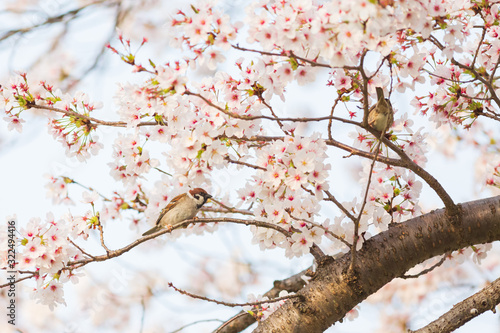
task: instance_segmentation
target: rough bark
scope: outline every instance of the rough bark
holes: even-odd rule
[[[317,271],[311,282],[297,293],[301,296],[288,301],[265,321],[261,322],[254,332],[263,333],[295,332],[306,333],[322,332],[345,316],[348,311],[395,278],[399,277],[415,265],[435,256],[476,244],[488,243],[500,239],[500,196],[471,202],[459,205],[459,217],[449,217],[443,209],[437,210],[397,225],[367,240],[358,253],[353,275],[348,273],[351,257],[350,252],[337,260],[327,259],[318,265]]]

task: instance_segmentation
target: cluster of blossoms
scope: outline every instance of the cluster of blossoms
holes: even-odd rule
[[[432,17],[441,17],[459,12],[470,13],[472,4],[459,2],[445,5],[439,0],[417,1],[404,1],[395,6],[386,3],[361,0],[351,1],[333,1],[325,3],[316,3],[312,1],[291,0],[287,1],[268,1],[260,0],[247,7],[246,23],[250,26],[248,40],[258,42],[265,51],[279,50],[292,52],[296,55],[319,55],[332,66],[357,65],[359,55],[366,49],[379,52],[385,56],[401,41],[397,32],[411,27],[412,33],[428,38],[433,30]],[[460,31],[466,31],[466,27],[454,25],[449,29],[454,31],[447,41],[451,46],[460,41]]]
[[[277,140],[265,145],[257,151],[256,162],[257,170],[248,186],[240,191],[240,196],[243,202],[256,203],[254,210],[256,218],[278,225],[287,231],[293,231],[292,237],[288,239],[280,232],[270,229],[252,227],[254,234],[254,242],[258,243],[263,249],[268,248],[281,247],[287,249],[287,256],[299,256],[308,252],[313,243],[320,243],[324,230],[312,223],[304,221],[314,220],[314,216],[320,211],[320,202],[323,197],[323,191],[328,189],[327,179],[330,166],[325,163],[326,153],[326,144],[317,134],[310,137],[303,137],[285,136],[283,140]]]
[[[23,111],[29,108],[27,104],[33,102],[34,98],[29,91],[29,88],[26,74],[21,74],[12,78],[8,88],[3,86],[0,87],[0,105],[7,115],[8,116],[3,119],[9,123],[8,128],[10,130],[16,129],[20,134],[22,131],[22,124],[26,121],[20,118],[20,116]]]
[[[134,128],[143,119],[154,119],[159,126],[142,126],[138,133],[147,140],[168,144],[164,151],[169,172],[179,177],[184,177],[184,183],[209,183],[208,175],[214,167],[218,168],[227,165],[226,157],[230,149],[237,150],[239,145],[238,137],[257,135],[261,129],[257,121],[248,118],[260,115],[260,102],[256,96],[248,96],[240,103],[233,105],[225,102],[229,94],[248,94],[245,90],[248,86],[243,87],[241,81],[237,82],[222,75],[210,81],[206,79],[191,89],[200,93],[187,92],[185,72],[187,68],[186,64],[177,63],[159,68],[157,74],[143,87],[128,85],[121,86],[116,96],[119,116]],[[123,179],[146,171],[143,156],[139,167],[134,163],[115,163],[113,175]],[[134,139],[128,140],[124,146],[122,142],[117,142],[115,148],[118,158],[123,146],[127,147],[139,137],[133,135]],[[132,146],[130,154],[137,157],[146,151],[137,152]],[[215,94],[215,86],[221,90],[221,94]]]
[[[80,161],[84,161],[92,155],[96,155],[103,146],[101,143],[97,142],[98,137],[91,134],[97,128],[90,120],[90,112],[101,107],[101,103],[94,104],[90,102],[88,96],[83,93],[77,93],[73,96],[66,94],[63,95],[60,90],[54,90],[52,86],[43,81],[39,83],[40,92],[33,93],[30,88],[26,74],[23,73],[13,78],[9,88],[0,88],[1,97],[0,100],[5,111],[8,117],[3,118],[9,122],[9,130],[15,129],[20,133],[22,129],[22,123],[26,122],[20,118],[21,113],[27,110],[34,109],[46,109],[63,113],[63,117],[49,119],[49,131],[53,136],[57,140],[66,148],[67,155],[71,157],[75,157]]]
[[[429,121],[433,122],[439,130],[446,133],[438,147],[447,154],[454,153],[458,142],[466,142],[482,150],[482,155],[478,160],[477,177],[482,185],[498,186],[498,160],[495,155],[497,148],[491,149],[492,143],[497,141],[496,137],[480,118],[486,117],[498,120],[498,109],[500,93],[497,82],[496,73],[498,72],[500,47],[499,37],[500,5],[492,2],[474,3],[463,3],[464,10],[453,12],[439,24],[445,29],[443,34],[435,34],[430,40],[429,45],[419,45],[420,51],[426,53],[424,70],[429,73],[430,82],[434,87],[429,93],[415,97],[411,103],[416,112],[428,116]],[[478,142],[478,134],[482,131],[487,133],[486,145]],[[468,131],[458,131],[463,128]]]
[[[128,188],[122,196],[116,192],[108,199],[106,198],[100,212],[99,221],[102,223],[110,219],[116,219],[122,217],[121,212],[131,208],[138,211],[142,211],[143,209],[137,207],[138,198],[141,201],[144,197],[144,193],[139,184],[135,184],[135,186]],[[52,199],[52,202],[56,205],[63,204],[70,205],[74,205],[74,201],[70,198],[69,191],[69,184],[78,184],[71,178],[63,176],[57,177],[48,175],[46,176],[49,180],[45,186],[47,190],[47,197]],[[91,196],[90,196],[83,192],[84,198],[84,202],[93,204],[100,195],[94,190]],[[95,219],[96,214],[89,211],[84,218],[87,220]],[[91,223],[94,225],[97,223]]]
[[[475,11],[464,12],[454,17],[454,24],[449,23],[448,29],[451,33],[445,34],[442,43],[435,42],[434,50],[430,54],[426,67],[431,73],[431,82],[437,89],[428,95],[416,98],[413,103],[421,113],[426,114],[432,111],[429,119],[438,125],[447,124],[469,128],[481,114],[494,114],[495,105],[500,95],[500,90],[486,81],[479,80],[477,76],[492,77],[498,68],[498,55],[500,51],[500,44],[498,38],[500,31],[498,24],[500,20],[500,4],[486,5],[481,19],[473,19],[478,8],[470,8]],[[452,56],[452,51],[459,51],[461,55],[451,64],[445,62]],[[479,44],[471,39],[466,39],[469,35],[478,36],[484,33]],[[473,22],[480,23],[481,28],[471,29]],[[441,49],[442,53],[436,53],[437,48]]]
[[[215,69],[217,64],[224,61],[226,59],[222,52],[228,50],[231,46],[230,42],[236,39],[238,31],[238,27],[230,22],[230,17],[219,10],[214,9],[213,3],[207,1],[203,1],[191,6],[189,10],[184,12],[180,10],[177,13],[170,21],[170,36],[171,46],[180,48],[184,47],[194,54],[194,58],[201,65],[205,64],[210,69]]]
[[[479,160],[476,166],[478,176],[479,176],[482,185],[486,185],[493,186],[500,189],[500,159],[498,158],[498,154],[486,154]],[[485,174],[483,170],[494,170],[492,172]]]
[[[49,180],[45,186],[47,190],[47,197],[51,198],[54,204],[74,204],[68,194],[68,184],[72,182],[69,178],[65,177],[56,177],[49,175],[45,175]]]
[[[85,215],[75,217],[68,213],[58,220],[49,212],[44,224],[39,218],[32,218],[26,227],[20,229],[20,252],[17,258],[16,269],[36,275],[37,286],[33,290],[31,297],[41,303],[47,305],[52,309],[59,304],[65,304],[63,288],[63,284],[67,282],[78,283],[78,277],[84,275],[78,272],[78,266],[68,266],[69,263],[84,259],[82,251],[74,242],[79,239],[87,240],[89,236],[89,229],[95,229],[100,224],[99,213],[88,211]],[[98,198],[98,193],[94,191],[90,193],[84,192],[82,202],[89,203],[94,207],[94,203]],[[64,183],[69,183],[67,177]]]
[[[381,207],[393,217],[391,219],[386,216],[382,217],[375,213],[373,223],[381,230],[387,230],[387,222],[399,222],[404,219],[404,216],[410,215],[410,217],[416,216],[420,214],[420,209],[417,203],[419,199],[422,183],[415,179],[415,174],[407,169],[382,166],[373,171],[372,180],[370,184],[368,201],[375,206]],[[360,180],[360,184],[366,184],[367,179],[366,176],[370,168],[369,162],[364,162],[364,171]]]
[[[158,166],[159,164],[158,160],[151,158],[148,151],[141,146],[139,141],[141,138],[137,135],[132,134],[126,136],[119,134],[113,146],[114,150],[113,154],[114,162],[109,163],[111,174],[115,180],[134,184],[137,177],[140,177],[143,173],[148,173],[150,169]]]
[[[73,270],[63,269],[68,262],[82,259],[82,253],[70,242],[70,238],[75,239],[88,237],[87,231],[89,226],[84,218],[75,218],[69,215],[65,216],[61,219],[57,221],[50,212],[47,216],[47,221],[43,222],[38,218],[31,219],[25,227],[20,229],[20,244],[18,248],[17,261],[16,269],[20,271],[31,272],[35,274],[37,284],[32,295],[38,302],[48,305],[51,309],[58,304],[65,304],[63,289],[63,283],[70,281],[77,284],[80,274]]]
[[[68,112],[58,119],[54,119],[49,120],[49,131],[57,141],[59,141],[66,149],[66,154],[70,157],[75,157],[80,161],[85,161],[92,155],[97,155],[99,151],[103,148],[103,144],[97,141],[99,137],[91,134],[96,128],[88,118],[91,112],[102,107],[102,103],[94,104],[89,101],[89,97],[84,93],[77,92],[74,96],[67,94],[62,95],[59,91],[54,91],[52,87],[42,82],[42,86],[47,90],[47,96],[40,101],[45,105],[60,109]]]
[[[247,312],[251,315],[258,321],[263,321],[279,308],[285,303],[286,299],[275,302],[265,303],[258,305],[248,305],[243,307],[243,310]],[[257,297],[250,293],[247,297],[249,303],[255,302],[266,301],[270,299],[266,296],[258,295]],[[286,290],[282,290],[277,297],[283,297],[295,294],[294,293],[290,293]]]

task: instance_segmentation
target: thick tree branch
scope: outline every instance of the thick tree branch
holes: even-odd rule
[[[415,333],[432,333],[436,332],[445,333],[451,332],[460,327],[472,319],[489,310],[493,311],[495,314],[495,308],[500,302],[500,277],[480,291],[459,303],[454,305],[452,309],[428,325],[415,331],[408,331]]]
[[[402,275],[412,267],[432,257],[468,246],[500,240],[500,196],[458,205],[462,224],[456,224],[443,208],[397,225],[367,240],[359,252],[353,274],[347,274],[351,258],[350,252],[337,260],[326,261],[318,267],[315,277],[298,294],[304,297],[300,300],[288,301],[266,320],[262,322],[254,332],[322,332],[345,316],[347,312],[393,279]]]

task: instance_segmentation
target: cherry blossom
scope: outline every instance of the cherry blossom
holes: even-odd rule
[[[127,2],[122,28],[106,47],[112,59],[125,62],[132,74],[117,85],[110,106],[95,101],[91,95],[78,91],[78,79],[60,79],[51,72],[39,83],[28,73],[20,72],[0,87],[0,103],[7,128],[22,133],[32,115],[47,117],[48,132],[62,147],[68,157],[83,163],[104,152],[111,152],[102,173],[120,185],[101,194],[86,185],[79,201],[72,186],[82,185],[64,175],[48,175],[47,194],[54,204],[77,204],[67,214],[57,218],[49,214],[45,220],[34,217],[19,229],[19,253],[17,269],[33,272],[33,298],[51,309],[64,302],[64,287],[67,282],[79,283],[84,274],[79,264],[109,260],[114,247],[107,248],[108,230],[116,222],[136,240],[145,226],[153,224],[161,211],[175,196],[201,186],[223,198],[224,205],[212,204],[197,217],[230,217],[237,213],[247,217],[252,240],[261,250],[282,249],[286,257],[308,260],[316,248],[329,255],[360,251],[370,238],[429,210],[425,205],[424,191],[433,190],[449,206],[432,175],[425,173],[435,151],[451,157],[464,146],[477,150],[475,175],[480,193],[500,189],[500,164],[497,131],[491,123],[499,120],[498,58],[500,53],[499,4],[458,1],[364,1],[256,0],[244,5],[242,23],[229,16],[226,3],[219,5],[212,1],[196,1],[166,14],[154,7],[162,21],[155,37],[152,29],[136,31],[134,22],[156,20],[142,17],[136,5]],[[457,264],[481,266],[489,259],[491,244],[481,244],[444,254],[444,265],[410,283],[393,280],[372,301],[392,302],[391,292],[401,303],[419,302],[444,281],[470,278]],[[376,102],[375,87],[382,87],[395,112],[395,123],[384,133],[377,135],[365,124],[368,111]],[[195,223],[167,234],[169,240],[219,231],[223,223]],[[380,314],[388,330],[406,329],[411,317],[404,312]],[[243,308],[258,320],[266,320],[284,301]],[[151,38],[161,39],[163,52],[167,42],[180,53],[168,59],[147,49]],[[293,115],[289,108],[296,100],[295,92],[303,93],[312,115]],[[346,191],[337,177],[345,173],[343,161],[348,161],[357,184]],[[98,259],[82,251],[93,239],[109,257]],[[319,102],[305,95],[315,82],[323,94]],[[72,57],[66,56],[56,73],[73,68]],[[138,286],[137,299],[153,297],[146,286]],[[356,307],[345,315],[351,320],[362,310]],[[440,259],[434,258],[416,268],[426,269]],[[357,193],[346,200],[344,192]],[[105,148],[104,138],[114,143]],[[220,181],[221,174],[230,181]]]

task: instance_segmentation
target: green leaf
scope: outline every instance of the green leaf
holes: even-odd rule
[[[93,216],[91,219],[90,217],[89,224],[94,225],[99,225],[99,220],[98,216]]]
[[[299,65],[296,59],[294,58],[289,58],[288,61],[291,65],[293,70],[296,70],[297,69]]]
[[[203,152],[206,150],[202,148],[202,149],[199,150],[197,154],[196,159],[201,159],[201,157],[203,153]]]
[[[71,178],[63,176],[62,177],[63,181],[67,184],[74,183],[74,182]]]

